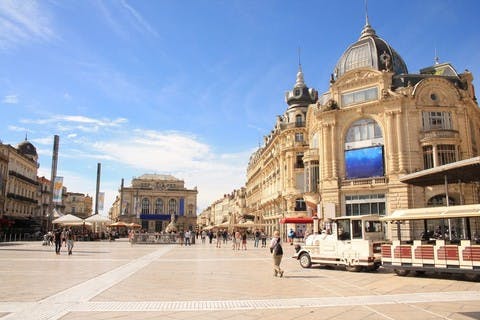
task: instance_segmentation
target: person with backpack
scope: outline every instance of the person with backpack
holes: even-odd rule
[[[274,276],[277,277],[277,275],[281,277],[283,277],[284,272],[281,268],[280,266],[283,255],[283,249],[281,244],[280,233],[277,229],[272,238],[270,245],[270,252],[271,252],[273,256],[274,268]]]

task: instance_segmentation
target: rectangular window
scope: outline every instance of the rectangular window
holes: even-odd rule
[[[378,99],[378,91],[377,87],[372,87],[374,88],[370,88],[352,92],[346,93],[341,95],[342,106],[346,106],[359,103],[376,100]]]
[[[385,194],[367,194],[363,195],[345,195],[346,213],[347,216],[363,215],[372,214],[385,215]]]
[[[303,137],[303,133],[296,133],[295,136],[295,142],[302,142],[304,141]]]
[[[437,148],[437,152],[439,164],[437,165],[443,165],[457,161],[456,160],[456,147],[453,145],[438,145]]]
[[[424,169],[434,168],[433,155],[433,147],[431,146],[425,146],[423,147],[423,151]]]
[[[450,112],[423,112],[423,129],[427,131],[430,130],[448,130],[452,129],[452,125]]]

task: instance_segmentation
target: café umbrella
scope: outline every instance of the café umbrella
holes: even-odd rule
[[[70,214],[66,214],[52,221],[53,224],[70,225],[76,225],[83,224],[84,220],[74,215]]]

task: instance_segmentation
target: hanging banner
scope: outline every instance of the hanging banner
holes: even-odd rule
[[[102,210],[103,212],[104,206],[104,201],[105,193],[103,192],[99,192],[98,197],[98,210]]]
[[[55,203],[61,203],[62,201],[62,197],[63,181],[63,177],[58,176],[54,178],[53,196],[53,200],[51,200]]]

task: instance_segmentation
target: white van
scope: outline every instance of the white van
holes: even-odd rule
[[[381,264],[381,246],[384,241],[384,234],[379,215],[365,215],[363,216],[352,216],[338,217],[331,220],[326,230],[323,230],[321,234],[314,234],[307,237],[304,245],[296,245],[294,258],[298,259],[302,268],[308,268],[315,264],[335,266],[345,266],[347,271],[362,271],[360,270],[372,271],[378,269]]]

